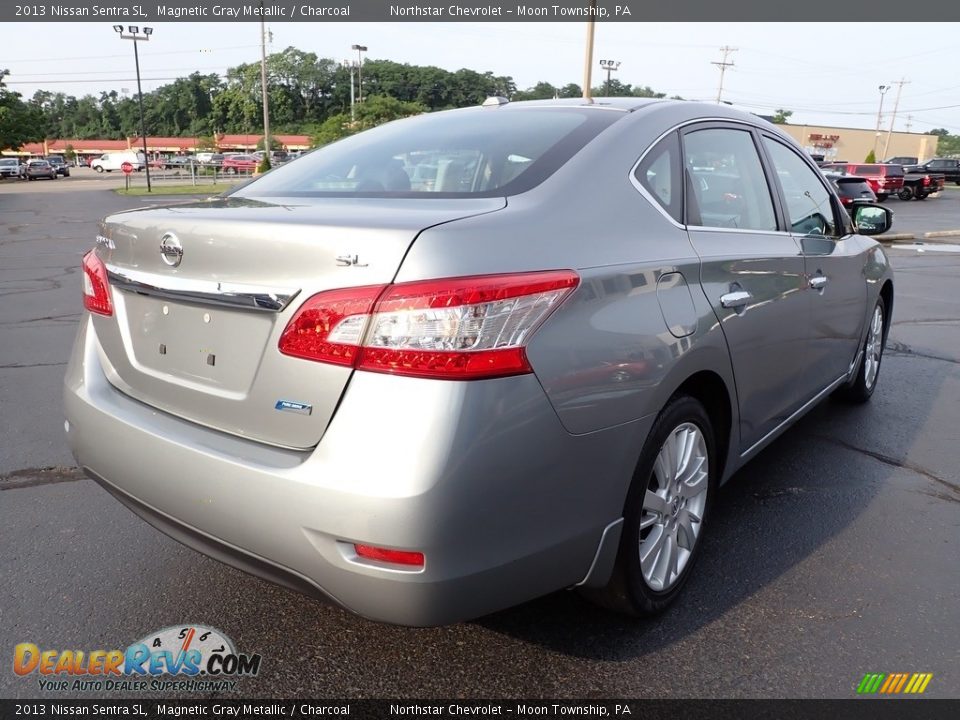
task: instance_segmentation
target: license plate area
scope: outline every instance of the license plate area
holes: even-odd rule
[[[129,351],[132,363],[138,370],[170,382],[204,386],[231,393],[246,394],[253,385],[262,356],[272,330],[274,315],[210,306],[196,305],[122,291],[123,302],[117,304],[123,311]]]

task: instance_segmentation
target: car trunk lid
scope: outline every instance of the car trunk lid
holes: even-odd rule
[[[319,442],[352,373],[351,368],[314,362],[280,354],[277,341],[296,309],[309,296],[328,289],[391,283],[412,241],[423,228],[504,208],[505,199],[338,199],[271,201],[223,198],[213,201],[120,213],[104,220],[96,251],[110,273],[113,316],[92,316],[102,351],[100,358],[110,383],[128,395],[158,409],[211,428],[284,447],[308,448]]]

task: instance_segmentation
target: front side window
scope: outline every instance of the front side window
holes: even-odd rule
[[[793,151],[781,143],[765,136],[764,141],[784,193],[791,230],[798,235],[811,236],[834,237],[838,234],[830,192],[814,171]]]
[[[689,224],[706,227],[733,228],[768,231],[778,230],[771,194],[752,135],[749,131],[723,128],[712,128],[689,132],[684,135],[685,172],[692,199],[689,203],[688,216]]]

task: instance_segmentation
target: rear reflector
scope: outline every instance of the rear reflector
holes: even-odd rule
[[[108,278],[106,268],[103,263],[97,256],[94,250],[90,250],[82,259],[82,265],[83,275],[82,279],[84,307],[91,312],[112,317],[113,311]]]
[[[579,283],[579,276],[571,271],[549,271],[504,275],[480,276],[354,288],[324,292],[309,298],[295,314],[282,335],[279,346],[282,353],[316,361],[351,366],[357,369],[411,376],[447,379],[475,379],[507,376],[531,372],[524,347],[536,329]]]
[[[358,557],[381,562],[418,567],[423,567],[425,562],[424,554],[419,552],[395,550],[359,544],[355,544],[354,548]]]

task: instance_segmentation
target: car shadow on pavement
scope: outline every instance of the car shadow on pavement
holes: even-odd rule
[[[594,660],[623,661],[653,653],[699,631],[771,585],[854,522],[898,468],[896,458],[905,458],[939,394],[948,369],[936,367],[921,386],[898,383],[896,370],[906,372],[906,365],[886,360],[877,393],[870,404],[855,407],[831,399],[821,404],[739,471],[718,493],[713,509],[712,525],[693,573],[678,601],[662,615],[651,619],[632,619],[597,607],[575,592],[561,592],[474,621],[487,629],[570,656]],[[915,421],[906,428],[896,415],[902,393],[909,393]]]

